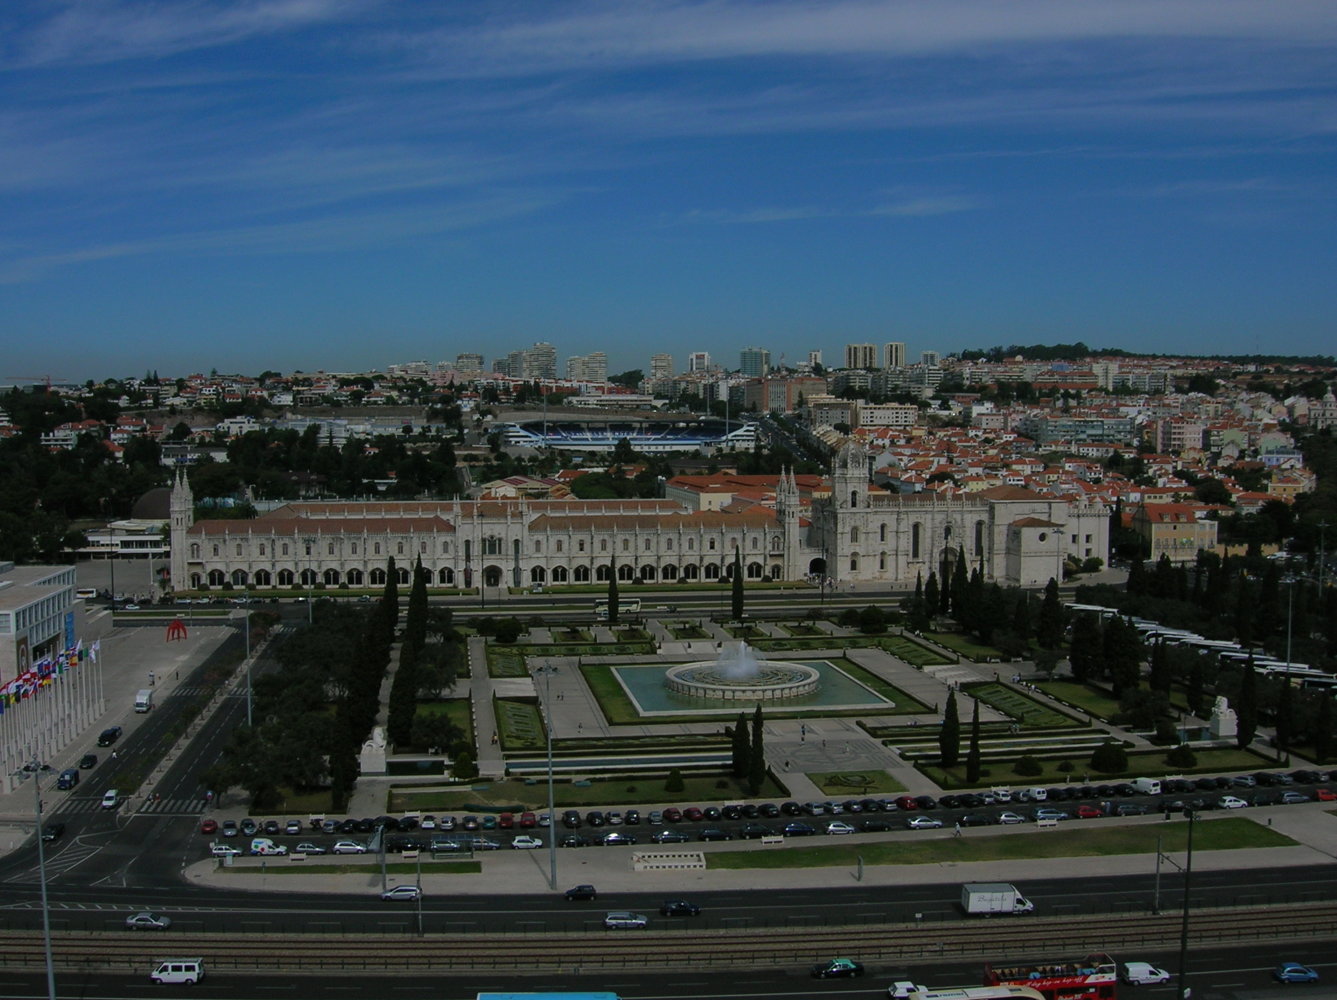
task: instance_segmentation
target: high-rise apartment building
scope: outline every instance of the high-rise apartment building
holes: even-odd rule
[[[480,353],[459,353],[454,364],[455,371],[466,372],[484,372],[484,355]]]
[[[872,369],[877,367],[877,349],[875,344],[846,344],[845,349],[845,369]]]
[[[524,370],[521,377],[530,378],[547,378],[551,379],[557,377],[557,357],[555,348],[552,344],[545,342],[538,342],[524,352]]]
[[[566,362],[566,376],[569,380],[592,382],[607,382],[607,360],[605,352],[594,352],[588,355],[569,357]]]
[[[704,351],[691,352],[688,356],[688,373],[708,372],[712,366],[711,357],[709,353]]]
[[[664,353],[652,355],[650,362],[650,379],[672,378],[674,372],[673,355]]]
[[[923,351],[921,354],[920,363],[927,367],[936,367],[940,365],[941,359],[940,353],[936,351]]]
[[[746,347],[740,351],[740,371],[744,376],[753,377],[763,377],[770,372],[770,351],[759,347]]]
[[[906,344],[902,342],[887,342],[884,347],[884,368],[903,368],[906,364]]]
[[[821,350],[808,350],[807,361],[810,368],[815,368],[822,365],[822,354]]]

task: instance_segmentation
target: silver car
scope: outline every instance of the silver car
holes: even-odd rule
[[[127,916],[124,924],[128,929],[141,930],[165,930],[170,928],[172,922],[169,917],[151,912],[146,911]]]

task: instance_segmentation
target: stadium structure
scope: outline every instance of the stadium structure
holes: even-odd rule
[[[504,424],[499,427],[504,445],[514,447],[551,448],[561,451],[612,451],[620,440],[626,439],[636,451],[645,454],[662,454],[707,451],[717,448],[736,449],[751,449],[757,441],[757,429],[755,423],[742,423],[711,419],[683,421],[618,419],[594,421],[571,421],[537,420]]]

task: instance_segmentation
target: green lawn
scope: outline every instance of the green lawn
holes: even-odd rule
[[[1001,711],[1018,721],[1022,726],[1050,728],[1079,725],[1077,720],[1065,713],[1033,698],[1023,692],[1002,683],[987,682],[965,685],[965,691],[971,696]]]
[[[1002,652],[996,648],[978,643],[959,633],[943,632],[925,632],[927,637],[940,645],[953,650],[964,657],[979,662],[987,660],[1000,660],[1003,656]]]
[[[535,750],[543,748],[546,742],[546,735],[538,706],[532,703],[502,699],[494,699],[494,708],[502,747],[506,750]]]
[[[885,651],[901,660],[914,666],[942,665],[951,661],[943,655],[920,644],[905,636],[892,636],[879,639],[876,644]]]
[[[669,802],[699,803],[739,801],[751,798],[741,784],[728,776],[683,774],[684,789],[678,793],[665,791],[666,774],[659,773],[595,780],[584,786],[562,781],[555,784],[554,797],[557,808],[632,806]],[[388,812],[407,811],[459,813],[521,809],[546,810],[547,798],[546,781],[529,784],[513,779],[467,789],[435,789],[419,791],[403,788],[392,790],[388,798]],[[757,798],[779,800],[787,798],[787,793],[768,778]]]
[[[1091,715],[1108,722],[1119,710],[1118,701],[1107,694],[1075,681],[1050,680],[1041,682],[1037,685],[1042,691],[1079,708]]]
[[[420,702],[417,707],[416,715],[431,715],[444,714],[465,734],[465,738],[472,746],[474,737],[470,699],[466,698],[453,698],[434,702]]]
[[[669,630],[675,639],[680,640],[693,640],[709,638],[709,633],[698,625],[685,623],[674,626],[670,626]]]
[[[589,630],[576,628],[552,628],[551,633],[554,642],[591,644],[593,640],[593,635]]]
[[[982,861],[1103,856],[1181,851],[1186,847],[1187,823],[1183,821],[1106,827],[1081,827],[1078,821],[1061,824],[1059,830],[961,837],[928,837],[916,841],[911,835],[894,841],[850,843],[706,854],[708,867],[731,869],[758,868],[801,868],[825,866],[856,866],[860,860],[870,865],[953,864]],[[1296,841],[1247,819],[1231,818],[1200,820],[1194,832],[1194,851],[1294,846]]]
[[[528,675],[523,647],[499,645],[490,641],[487,645],[487,660],[489,677],[523,677]]]
[[[892,711],[896,714],[923,714],[931,711],[928,707],[888,682],[875,675],[858,664],[846,659],[837,661],[834,665],[853,678],[877,693],[891,700],[896,705]],[[888,714],[888,710],[880,709],[875,714]]]
[[[835,797],[865,796],[905,792],[905,787],[884,771],[873,770],[810,773],[806,775],[822,790],[823,794]]]

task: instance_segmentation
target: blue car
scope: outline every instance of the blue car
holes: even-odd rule
[[[1316,971],[1299,963],[1293,962],[1284,962],[1273,970],[1273,978],[1282,983],[1299,983],[1316,982],[1319,978]]]

